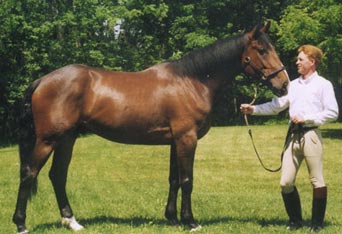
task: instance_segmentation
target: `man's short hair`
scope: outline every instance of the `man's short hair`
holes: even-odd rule
[[[315,46],[311,45],[303,45],[299,47],[298,52],[298,53],[302,52],[308,56],[310,58],[314,60],[315,60],[316,68],[321,62],[321,61],[323,54],[322,50]]]

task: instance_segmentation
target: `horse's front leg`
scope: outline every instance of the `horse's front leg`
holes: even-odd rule
[[[177,161],[178,165],[180,186],[182,191],[181,216],[181,222],[185,225],[189,226],[193,231],[202,227],[195,221],[193,216],[191,204],[191,195],[193,187],[193,173],[194,157],[197,144],[197,134],[190,132],[175,140],[177,156]]]
[[[170,224],[175,226],[179,225],[179,222],[177,216],[177,200],[178,192],[180,187],[179,178],[178,166],[177,159],[176,148],[174,143],[171,144],[170,155],[170,165],[169,186],[169,193],[168,200],[165,212],[165,216],[168,220]]]

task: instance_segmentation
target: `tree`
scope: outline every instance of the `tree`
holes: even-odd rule
[[[62,66],[73,63],[82,63],[92,66],[114,70],[137,71],[166,60],[176,59],[191,51],[209,44],[218,39],[242,33],[264,19],[273,20],[270,36],[275,42],[276,48],[291,74],[295,72],[293,65],[297,47],[301,44],[310,43],[319,45],[326,53],[326,60],[321,69],[323,73],[330,77],[341,87],[341,56],[339,52],[342,48],[341,29],[342,8],[338,0],[281,0],[277,1],[249,0],[112,0],[25,0],[19,1],[7,0],[0,3],[0,68],[1,72],[0,89],[0,135],[7,139],[14,136],[15,122],[19,102],[27,86],[34,80]],[[253,91],[248,78],[239,75],[236,82],[225,90],[224,97],[214,108],[214,123],[219,124],[236,124],[241,116],[237,108],[240,103],[249,101]],[[262,89],[260,101],[270,97],[270,93]],[[119,30],[115,32],[119,25]]]
[[[342,72],[340,64],[342,60],[342,56],[339,52],[342,48],[342,25],[341,21],[342,17],[342,4],[334,0],[323,1],[315,0],[304,0],[300,1],[292,1],[298,4],[290,5],[285,9],[279,24],[278,31],[278,37],[277,44],[287,59],[292,71],[293,69],[293,60],[296,54],[296,49],[303,44],[311,44],[316,45],[322,49],[325,53],[325,59],[321,68],[321,72],[328,75],[332,79],[341,85],[342,83],[341,76]]]
[[[283,57],[292,78],[297,76],[294,59],[297,53],[297,48],[303,44],[312,44],[321,48],[325,54],[322,64],[318,69],[321,74],[331,80],[334,85],[336,94],[340,109],[341,109],[342,105],[340,100],[342,100],[342,68],[341,64],[342,60],[342,54],[339,52],[342,51],[342,4],[337,0],[329,0],[325,1],[313,0],[303,0],[299,1],[292,1],[293,3],[284,9],[284,12],[280,21],[278,29],[278,37],[277,44],[283,53]],[[341,120],[341,114],[339,119]]]
[[[110,54],[119,54],[118,42],[112,39],[113,31],[103,22],[110,21],[112,25],[115,18],[113,14],[113,2],[108,0],[104,6],[105,1],[83,0],[56,1],[26,0],[18,2],[14,0],[2,1],[0,8],[2,14],[0,21],[0,67],[1,72],[0,89],[0,123],[0,135],[6,139],[15,137],[15,122],[20,100],[26,88],[32,81],[57,68],[72,63],[82,63],[114,69],[120,56],[106,56]]]

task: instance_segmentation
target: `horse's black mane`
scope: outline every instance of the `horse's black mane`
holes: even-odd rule
[[[220,71],[228,72],[232,69],[236,70],[240,63],[239,59],[244,49],[245,45],[244,35],[237,36],[219,40],[212,44],[205,47],[192,52],[177,60],[171,61],[171,65],[175,73],[181,76],[195,76],[201,79],[205,79],[209,74],[209,76],[215,72]],[[258,37],[258,41],[267,51],[270,47],[270,41],[266,33],[261,33]]]
[[[232,66],[236,65],[236,58],[242,54],[244,47],[244,43],[243,36],[240,35],[235,37],[223,39],[216,42],[206,47],[202,48],[190,53],[179,59],[171,62],[172,67],[175,73],[181,76],[197,76],[200,80],[216,71],[229,70]]]

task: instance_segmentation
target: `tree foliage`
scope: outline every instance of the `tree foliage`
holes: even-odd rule
[[[277,45],[282,52],[286,55],[285,57],[289,59],[294,58],[293,53],[296,53],[296,48],[303,44],[311,44],[316,45],[322,49],[325,53],[325,59],[322,67],[321,68],[321,72],[335,82],[340,85],[342,84],[342,67],[340,66],[342,59],[342,54],[339,52],[342,48],[342,4],[337,0],[329,0],[325,1],[313,0],[303,0],[301,1],[292,1],[293,3],[284,9],[282,16],[279,22],[279,27]]]
[[[0,83],[0,136],[5,139],[11,139],[15,134],[18,104],[26,87],[34,80],[62,66],[73,63],[79,63],[114,70],[137,71],[165,60],[178,58],[195,49],[211,43],[221,38],[239,34],[253,26],[261,20],[268,19],[273,22],[270,35],[292,77],[296,77],[294,63],[297,46],[307,43],[317,45],[323,49],[326,55],[321,72],[333,81],[337,88],[341,88],[342,84],[341,49],[342,51],[342,4],[337,0],[291,0],[287,1],[237,0],[117,0],[113,1],[105,0],[25,0],[21,1],[7,0],[0,3],[0,15],[0,68],[1,72]],[[214,112],[215,123],[224,124],[236,124],[240,116],[236,106],[251,98],[253,92],[246,77],[240,76],[232,86],[225,91],[224,98],[216,106]],[[261,100],[271,97],[269,93],[262,89]]]

